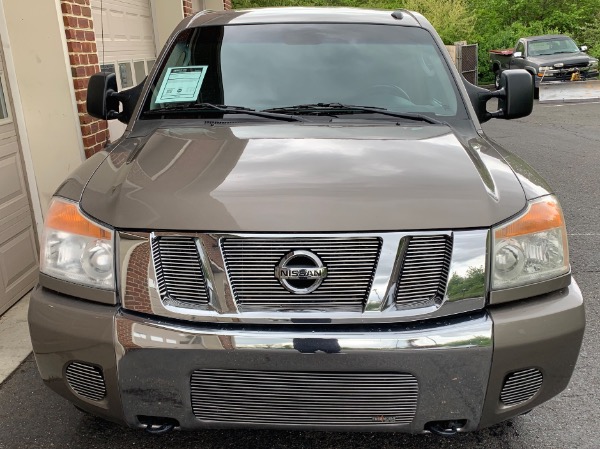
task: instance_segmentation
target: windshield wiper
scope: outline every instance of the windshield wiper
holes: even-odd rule
[[[217,111],[226,114],[245,114],[260,117],[290,122],[305,121],[298,117],[281,113],[266,111],[260,111],[250,108],[240,106],[222,105],[217,105],[210,103],[195,103],[193,104],[181,105],[166,107],[145,111],[142,115],[162,115],[188,113],[196,113]]]
[[[262,112],[277,113],[284,113],[314,115],[336,115],[342,113],[348,113],[350,114],[358,112],[378,114],[404,119],[426,122],[432,124],[446,124],[424,114],[404,112],[394,112],[381,107],[364,106],[339,103],[316,103],[314,104],[305,104],[283,107],[272,108],[263,110]]]

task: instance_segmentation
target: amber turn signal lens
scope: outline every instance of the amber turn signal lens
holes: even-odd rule
[[[111,232],[100,227],[89,220],[82,215],[75,204],[58,199],[54,199],[51,204],[45,222],[46,227],[61,231],[83,236],[107,240],[111,240]]]
[[[564,227],[564,218],[560,206],[557,201],[552,198],[538,202],[532,204],[528,212],[517,220],[495,231],[495,239],[515,237],[556,228]]]

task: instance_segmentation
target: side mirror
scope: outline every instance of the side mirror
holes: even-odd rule
[[[118,90],[116,76],[114,73],[99,72],[91,76],[88,84],[87,97],[87,110],[89,115],[96,118],[107,120],[117,118],[119,110],[119,101],[114,95]]]
[[[513,54],[514,59],[515,58],[523,58],[523,53],[519,51],[515,52]]]
[[[87,95],[87,106],[88,114],[99,119],[108,120],[117,119],[123,123],[127,124],[132,116],[144,85],[145,79],[138,85],[120,92],[118,92],[116,77],[115,73],[109,73],[101,72],[91,76],[89,81]]]
[[[519,69],[515,70],[509,70],[502,72],[500,83],[502,87],[499,92],[504,91],[504,95],[499,96],[499,110],[503,113],[497,118],[510,119],[520,118],[530,115],[533,110],[534,90],[533,80],[531,74],[525,70]]]
[[[584,45],[580,47],[580,49],[582,52],[586,52],[588,51],[588,47],[585,45]]]
[[[493,118],[512,119],[528,116],[533,111],[533,100],[534,96],[533,81],[530,73],[522,69],[516,69],[514,70],[506,70],[501,73],[500,84],[501,88],[496,91],[491,91],[475,86],[468,82],[463,76],[463,81],[476,114],[480,122],[483,123]],[[498,110],[494,112],[487,112],[487,102],[493,98],[498,98]]]

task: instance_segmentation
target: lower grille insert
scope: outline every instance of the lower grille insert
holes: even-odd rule
[[[530,369],[522,370],[511,373],[505,378],[503,387],[501,392],[500,399],[503,404],[507,406],[513,406],[530,400],[540,390],[543,380],[543,375],[538,369],[532,368]]]
[[[66,369],[66,378],[68,383],[72,390],[82,397],[95,401],[101,401],[106,395],[106,390],[102,370],[96,366],[78,362],[71,362]]]
[[[197,418],[206,422],[217,422],[267,424],[356,425],[372,424],[408,424],[413,420],[416,410],[418,395],[418,386],[416,378],[410,374],[390,373],[343,373],[252,371],[206,369],[194,371],[191,378],[191,395],[193,411]]]

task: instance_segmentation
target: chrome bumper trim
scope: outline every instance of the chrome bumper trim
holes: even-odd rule
[[[115,317],[115,335],[120,396],[128,425],[140,427],[137,416],[162,416],[175,419],[186,429],[239,427],[338,430],[349,431],[349,426],[326,422],[309,424],[273,422],[258,422],[252,418],[223,422],[204,422],[194,416],[190,391],[190,378],[196,370],[224,370],[321,373],[405,373],[414,377],[418,383],[418,405],[413,420],[406,422],[386,419],[353,426],[351,430],[423,432],[427,422],[456,419],[468,422],[461,431],[474,430],[478,427],[488,383],[493,351],[492,320],[485,312],[477,312],[474,316],[447,319],[443,323],[426,323],[353,330],[346,326],[341,330],[308,331],[246,328],[216,327],[212,325],[195,325],[162,322],[121,311]]]
[[[393,326],[383,327],[378,330],[329,330],[321,332],[310,331],[269,329],[265,330],[218,328],[206,326],[167,323],[131,314],[121,311],[116,318],[117,326],[121,329],[117,337],[124,351],[141,348],[158,349],[230,350],[235,349],[264,351],[272,349],[281,351],[306,352],[308,348],[302,346],[303,342],[309,342],[315,352],[321,351],[319,344],[329,347],[332,342],[339,348],[338,354],[346,351],[399,350],[426,349],[433,350],[452,350],[470,348],[492,348],[492,321],[484,312],[478,313],[476,317],[450,319],[447,325],[439,327],[439,323],[423,323],[404,327]]]

